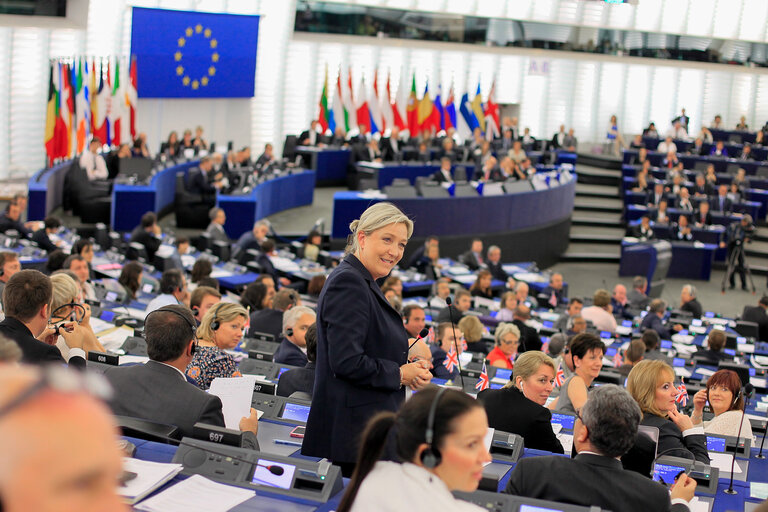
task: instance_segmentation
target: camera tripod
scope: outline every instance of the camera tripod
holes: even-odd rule
[[[756,294],[756,288],[752,276],[751,270],[748,263],[745,258],[743,241],[731,246],[728,256],[728,261],[727,270],[723,278],[720,292],[725,293],[726,287],[726,283],[733,279],[735,284],[735,276],[733,275],[736,270],[736,266],[740,257],[743,262],[743,271],[749,279],[749,283],[753,294]],[[742,287],[746,284],[742,279]]]

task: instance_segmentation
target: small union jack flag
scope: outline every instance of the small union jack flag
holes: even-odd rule
[[[685,407],[687,403],[688,399],[688,393],[685,385],[682,381],[681,384],[676,388],[678,393],[675,399],[676,402],[682,404],[683,407]]]
[[[250,307],[247,308],[247,313],[244,328],[244,332],[246,332],[247,333],[250,329]]]
[[[482,371],[479,377],[478,381],[475,386],[475,390],[482,391],[490,387],[490,383],[488,374],[485,361],[483,364]]]
[[[462,335],[459,340],[459,344],[461,345],[462,349],[462,351],[467,351],[468,347],[467,348],[467,343],[465,337]]]
[[[623,364],[623,360],[620,349],[619,351],[618,349],[616,353],[613,357],[613,361],[614,367],[618,368],[622,366]]]
[[[458,355],[453,346],[452,345],[443,363],[447,370],[452,374],[458,365]]]
[[[426,344],[431,344],[435,342],[435,332],[433,327],[429,327],[428,333],[425,339]]]
[[[556,387],[560,387],[565,381],[565,375],[564,371],[560,365],[559,364],[556,374],[554,383]]]

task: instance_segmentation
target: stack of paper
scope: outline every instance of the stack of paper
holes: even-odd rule
[[[255,496],[255,492],[250,490],[217,483],[198,475],[194,475],[136,506],[134,509],[149,512],[225,512]]]
[[[241,418],[250,416],[250,412],[256,377],[253,375],[246,375],[241,377],[227,378],[217,378],[213,379],[208,393],[218,396],[221,399],[224,418],[226,428],[238,430]]]
[[[166,464],[153,462],[130,458],[124,458],[123,463],[123,468],[126,473],[132,473],[136,475],[133,479],[127,481],[124,486],[119,488],[118,492],[128,504],[134,504],[176,476],[184,467],[180,464]]]

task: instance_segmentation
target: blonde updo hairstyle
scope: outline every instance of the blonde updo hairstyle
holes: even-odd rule
[[[362,214],[359,219],[354,220],[350,225],[351,234],[348,238],[348,243],[345,250],[345,254],[354,254],[359,251],[358,236],[358,232],[363,232],[366,236],[370,236],[375,231],[391,224],[404,223],[407,229],[407,238],[410,239],[413,232],[413,223],[404,213],[391,203],[387,202],[382,202],[373,205],[366,209]]]
[[[211,326],[215,318],[218,323],[221,324],[233,321],[239,317],[243,317],[247,322],[248,318],[247,310],[239,304],[235,303],[229,303],[221,302],[216,304],[208,310],[202,320],[200,325],[197,329],[197,337],[202,340],[209,341],[213,341],[214,335],[214,331]]]

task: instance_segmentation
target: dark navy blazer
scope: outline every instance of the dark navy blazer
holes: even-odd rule
[[[355,256],[349,254],[330,275],[319,297],[317,305],[317,327],[318,345],[313,398],[302,449],[304,455],[329,458],[332,462],[347,463],[354,462],[357,457],[359,437],[371,416],[382,411],[397,411],[404,399],[404,391],[400,385],[400,366],[407,363],[408,337],[400,315],[390,305],[369,272]]]

